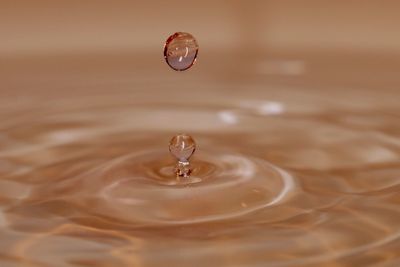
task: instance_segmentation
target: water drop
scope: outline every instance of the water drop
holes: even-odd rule
[[[177,32],[172,35],[168,37],[164,47],[164,57],[168,65],[173,69],[177,71],[183,71],[188,69],[195,63],[198,52],[198,45],[196,40],[191,34],[183,32]]]
[[[175,170],[176,175],[179,177],[189,177],[191,171],[189,161],[190,158],[193,154],[195,152],[196,146],[194,139],[190,135],[184,134],[180,134],[173,137],[170,142],[169,146],[169,150],[172,155],[177,159],[177,164]]]
[[[194,140],[190,135],[184,134],[180,134],[175,136],[171,139],[169,146],[169,149],[172,155],[178,160],[182,162],[187,162],[194,152],[196,148],[196,145]]]

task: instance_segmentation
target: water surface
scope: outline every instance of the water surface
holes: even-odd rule
[[[229,54],[205,52],[195,70],[177,74],[169,70],[158,56],[129,54],[29,56],[6,58],[1,69],[3,83],[0,95],[0,266],[68,267],[77,266],[337,266],[399,266],[400,234],[400,126],[398,62],[391,57],[270,53],[240,56],[240,64]],[[194,168],[191,178],[178,180],[172,174],[174,163],[168,152],[168,140],[179,132],[191,133],[199,147],[191,162]]]

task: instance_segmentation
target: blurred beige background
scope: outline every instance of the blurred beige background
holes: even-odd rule
[[[379,53],[400,53],[400,47],[400,1],[392,0],[296,0],[242,1],[237,0],[213,1],[209,0],[201,1],[133,1],[41,0],[13,0],[2,0],[0,4],[0,56],[25,53],[77,52],[92,51],[153,49],[158,47],[172,31],[189,31],[199,38],[202,47],[211,49],[230,48],[252,49],[256,48],[309,50],[342,49],[348,51],[361,51]]]

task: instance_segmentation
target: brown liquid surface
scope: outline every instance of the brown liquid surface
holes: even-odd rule
[[[30,56],[7,58],[1,69],[2,89],[0,95],[0,266],[64,267],[77,266],[307,266],[399,266],[400,237],[400,154],[399,61],[390,56],[275,53],[239,54],[234,51],[223,54],[206,50],[195,72],[172,74],[156,53],[138,56],[127,54]],[[170,137],[181,132],[190,133],[196,140],[197,152],[191,159],[193,171],[191,178],[177,180],[173,173],[175,161],[169,154],[168,143]]]

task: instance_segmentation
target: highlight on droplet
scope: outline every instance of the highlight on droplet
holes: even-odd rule
[[[177,71],[183,71],[189,69],[196,61],[198,53],[199,47],[197,42],[195,38],[191,34],[184,32],[177,32],[168,37],[164,46],[164,57],[168,65],[173,69]]]

